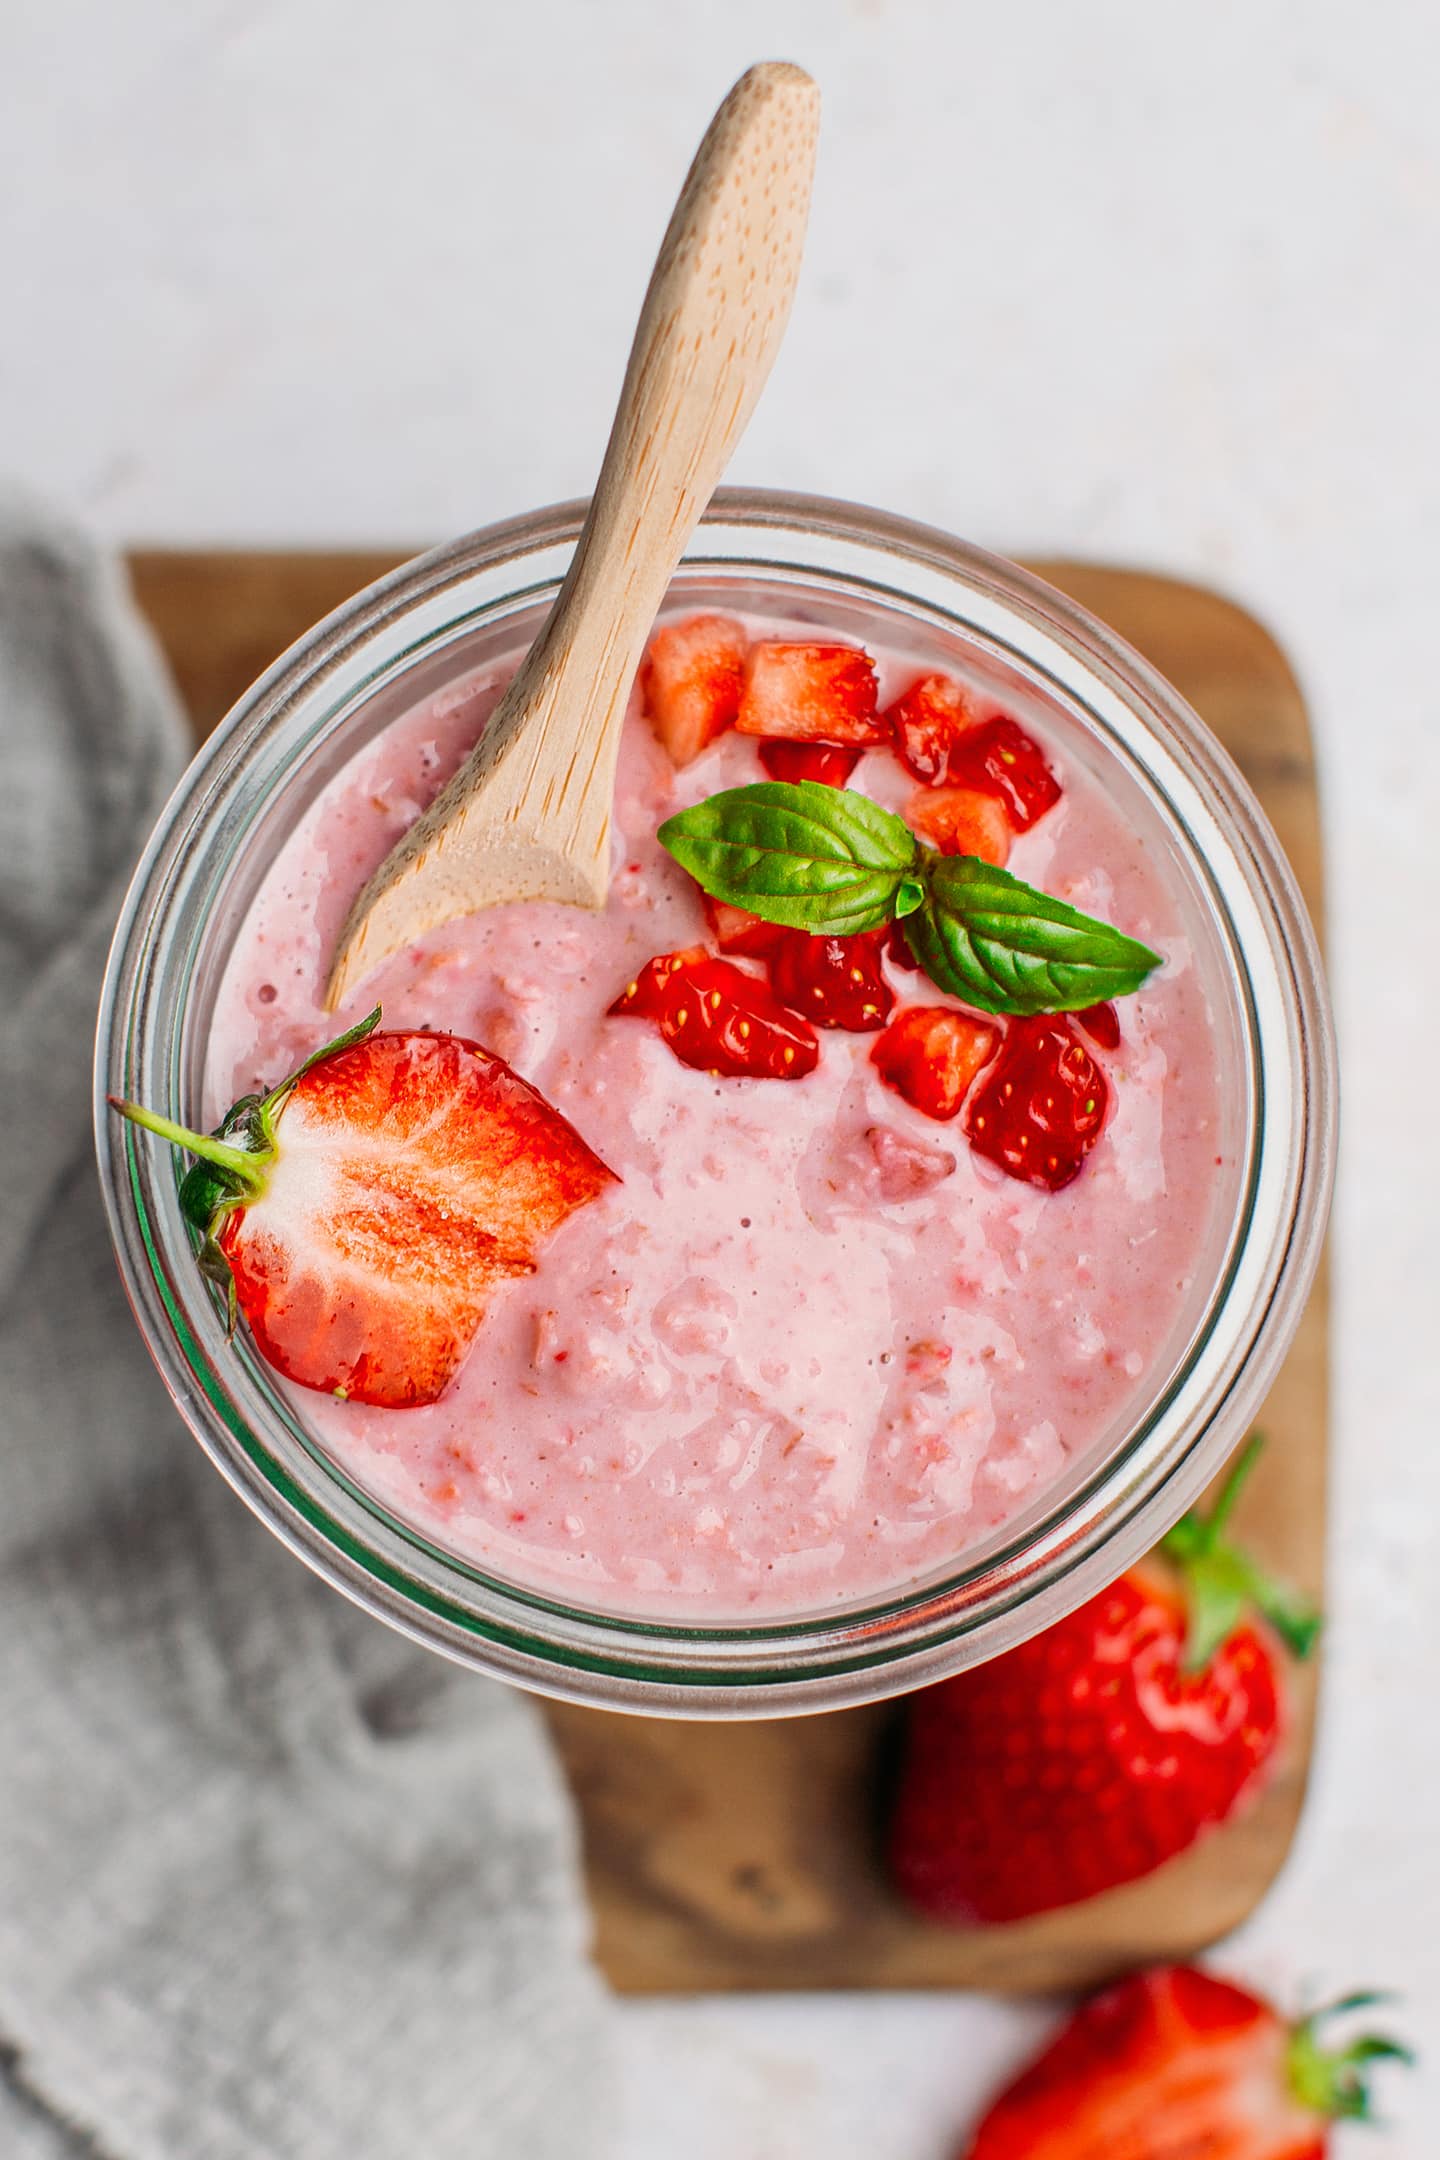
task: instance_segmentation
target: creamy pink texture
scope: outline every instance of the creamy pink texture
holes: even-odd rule
[[[729,735],[679,775],[636,713],[626,729],[616,799],[616,871],[603,917],[541,904],[505,907],[450,926],[380,970],[333,1022],[318,997],[339,922],[357,889],[471,745],[504,679],[494,673],[460,685],[394,725],[335,780],[274,863],[238,940],[216,1006],[207,1077],[209,1111],[278,1076],[378,999],[388,1028],[435,1027],[475,1038],[506,1058],[564,1112],[623,1181],[554,1236],[535,1276],[500,1288],[468,1363],[439,1404],[386,1412],[291,1389],[296,1412],[325,1449],[374,1497],[440,1544],[523,1583],[607,1608],[710,1619],[772,1617],[889,1591],[952,1562],[1123,1425],[1171,1343],[1213,1207],[1220,1147],[1216,1059],[1204,993],[1160,871],[1095,782],[1046,742],[1067,789],[1061,804],[1015,844],[1011,870],[1140,936],[1168,965],[1121,1008],[1122,1049],[1101,1056],[1113,1094],[1110,1123],[1075,1184],[1055,1196],[1018,1184],[972,1154],[958,1127],[928,1120],[882,1084],[868,1058],[874,1037],[822,1031],[819,1070],[801,1082],[719,1080],[679,1065],[651,1025],[605,1012],[647,958],[706,938],[698,893],[653,838],[663,817],[700,797],[762,776],[754,743]],[[867,755],[851,783],[900,808],[913,785],[890,757]],[[894,973],[900,1002],[945,1002],[924,977]]]

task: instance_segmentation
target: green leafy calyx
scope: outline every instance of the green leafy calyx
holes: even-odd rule
[[[1369,2071],[1376,2062],[1393,2061],[1408,2064],[1414,2061],[1412,2050],[1387,2036],[1367,2032],[1338,2047],[1322,2044],[1321,2028],[1335,2017],[1372,2007],[1389,1999],[1380,1993],[1367,1991],[1351,1994],[1312,2013],[1291,2030],[1287,2066],[1291,2088],[1297,2100],[1316,2114],[1331,2120],[1374,2121]]]
[[[1162,1542],[1160,1550],[1178,1569],[1186,1602],[1187,1620],[1184,1663],[1188,1671],[1202,1671],[1252,1610],[1262,1614],[1294,1655],[1302,1660],[1310,1655],[1323,1625],[1318,1611],[1295,1591],[1264,1572],[1241,1547],[1228,1543],[1225,1532],[1239,1496],[1264,1447],[1264,1435],[1253,1433],[1230,1472],[1213,1509],[1186,1513]]]
[[[921,844],[901,819],[857,792],[810,782],[769,782],[719,793],[666,821],[658,831],[662,844],[711,896],[775,923],[812,934],[851,935],[901,920],[914,958],[939,987],[982,1011],[1011,1015],[1078,1010],[1135,991],[1160,962],[1159,956],[1127,935],[975,857],[943,855]]]
[[[179,1196],[182,1213],[199,1235],[198,1261],[203,1273],[225,1290],[232,1332],[237,1318],[233,1274],[218,1239],[225,1220],[232,1211],[252,1204],[263,1193],[277,1149],[276,1126],[285,1104],[298,1082],[315,1067],[366,1039],[378,1027],[382,1013],[378,1005],[367,1017],[318,1050],[268,1093],[245,1095],[235,1102],[212,1134],[197,1133],[126,1099],[109,1096],[110,1105],[125,1118],[196,1158],[181,1183]]]

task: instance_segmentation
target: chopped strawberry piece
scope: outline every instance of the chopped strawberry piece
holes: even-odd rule
[[[901,921],[897,920],[890,925],[887,947],[887,954],[892,964],[911,972],[921,972],[920,964],[915,958]]]
[[[291,1381],[370,1404],[401,1407],[435,1401],[466,1356],[497,1282],[533,1272],[539,1247],[564,1219],[615,1179],[560,1113],[499,1059],[475,1043],[436,1034],[376,1034],[315,1066],[297,1080],[277,1119],[275,1151],[258,1197],[228,1213],[218,1233],[239,1303],[264,1357]]]
[[[818,1040],[809,1022],[780,1003],[766,982],[724,959],[711,958],[700,948],[654,959],[609,1009],[611,1013],[657,1018],[662,1037],[680,1062],[722,1077],[798,1079],[812,1071],[818,1061]]]
[[[995,796],[972,788],[938,787],[919,790],[907,803],[905,816],[920,838],[943,853],[976,857],[988,863],[1003,867],[1011,847],[1011,827],[1005,809]]]
[[[1114,1004],[1107,1001],[1076,1012],[1073,1016],[1076,1021],[1099,1047],[1112,1052],[1120,1047],[1121,1031],[1118,1013]]]
[[[770,982],[783,1003],[818,1026],[858,1032],[875,1032],[883,1027],[895,1000],[881,970],[881,950],[886,932],[882,929],[849,936],[813,936],[802,931],[784,931],[769,958]]]
[[[932,1189],[955,1171],[958,1158],[951,1152],[919,1142],[891,1126],[875,1125],[866,1129],[864,1139],[873,1164],[879,1196],[888,1203],[904,1201]]]
[[[1101,1134],[1109,1098],[1109,1088],[1098,1065],[1062,1014],[1018,1019],[1010,1024],[999,1058],[968,1104],[963,1128],[973,1149],[1016,1178],[1055,1193],[1072,1182]]]
[[[607,1009],[610,1016],[624,1015],[660,1020],[665,1010],[667,986],[671,977],[680,970],[706,961],[709,957],[704,947],[699,945],[652,958]]]
[[[950,756],[955,740],[976,721],[970,694],[957,682],[940,672],[921,676],[888,708],[884,716],[900,760],[917,779],[928,785],[942,785],[950,775]]]
[[[1297,2029],[1255,1995],[1196,1968],[1173,1966],[1127,1977],[1084,2003],[1034,2061],[993,2102],[958,2160],[1326,2160],[1331,2117],[1364,2112],[1364,2072],[1377,2053],[1365,2043],[1322,2056],[1313,2037],[1314,2019]],[[1379,2053],[1402,2053],[1381,2042]],[[1296,2075],[1304,2058],[1309,2079]]]
[[[652,638],[642,672],[642,691],[646,714],[675,765],[680,768],[692,761],[715,737],[734,724],[740,705],[748,640],[740,623],[723,615],[698,615],[659,628]]]
[[[877,714],[877,686],[873,661],[865,650],[847,645],[795,643],[767,640],[752,645],[746,661],[744,689],[736,725],[740,733],[753,736],[861,748],[886,743],[889,732]]]
[[[1038,745],[1011,718],[998,717],[966,731],[951,748],[948,777],[951,783],[994,795],[1002,801],[1016,831],[1025,831],[1060,799],[1061,787]]]
[[[911,1006],[900,1009],[872,1048],[871,1057],[885,1082],[925,1115],[943,1121],[956,1116],[976,1076],[995,1054],[1000,1032],[992,1025],[946,1007]]]
[[[717,944],[722,952],[750,957],[762,957],[771,952],[786,934],[783,928],[743,909],[703,894],[703,905]]]
[[[759,752],[760,761],[772,779],[787,783],[810,781],[839,788],[845,787],[862,753],[859,749],[846,749],[818,743],[767,740],[760,743]]]

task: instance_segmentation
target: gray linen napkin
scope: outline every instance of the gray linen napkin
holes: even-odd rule
[[[317,1582],[254,1522],[183,1431],[148,1363],[119,1289],[100,1210],[88,1129],[88,1063],[100,968],[124,879],[183,756],[182,727],[157,660],[112,565],[33,510],[0,499],[0,1906],[0,2154],[11,2160],[97,2154],[117,2160],[580,2160],[602,2148],[609,2110],[605,1997],[588,1965],[571,1813],[531,1704],[405,1644]]]

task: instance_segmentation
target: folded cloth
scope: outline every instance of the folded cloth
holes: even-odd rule
[[[88,1064],[103,952],[129,869],[183,757],[183,729],[161,668],[112,564],[34,510],[0,500],[0,1433],[0,2153],[8,2160],[452,2160],[579,2160],[604,2148],[608,2109],[607,2004],[589,1965],[572,1815],[532,1704],[408,1645],[315,1580],[254,1522],[178,1424],[124,1306],[103,1225],[88,1131]]]

